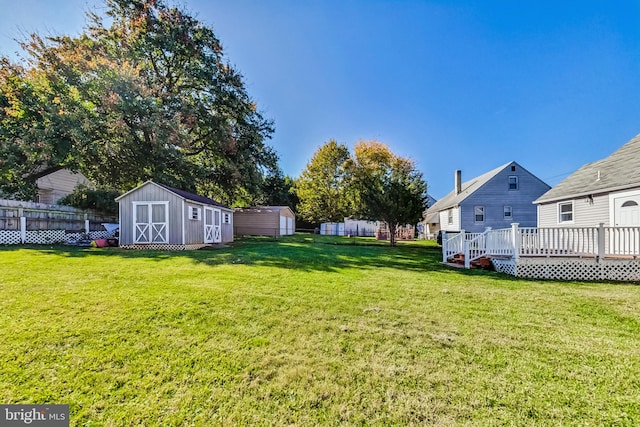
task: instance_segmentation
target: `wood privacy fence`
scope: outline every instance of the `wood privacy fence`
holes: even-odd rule
[[[110,237],[102,223],[117,223],[117,217],[105,215],[90,210],[86,211],[67,206],[55,205],[49,205],[31,202],[0,199],[0,244],[39,244],[66,243],[70,241],[75,241],[85,238],[94,239]]]

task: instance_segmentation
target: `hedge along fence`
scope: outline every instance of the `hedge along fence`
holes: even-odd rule
[[[0,244],[40,244],[63,243],[80,240],[85,238],[94,239],[110,237],[108,233],[102,225],[104,223],[117,223],[117,218],[91,211],[86,211],[71,207],[59,205],[49,205],[32,202],[0,199]]]

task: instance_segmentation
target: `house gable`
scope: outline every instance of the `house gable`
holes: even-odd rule
[[[461,184],[461,191],[458,195],[454,190],[427,210],[427,216],[439,211],[441,228],[448,231],[457,231],[461,229],[469,231],[483,231],[486,227],[499,228],[507,227],[513,222],[522,222],[522,226],[535,226],[537,219],[537,211],[533,201],[550,188],[549,186],[516,162],[511,162]],[[512,213],[511,217],[504,216],[506,210]]]
[[[48,204],[56,204],[62,198],[72,193],[78,185],[83,185],[94,190],[94,184],[85,176],[78,172],[73,172],[68,169],[59,167],[45,171],[33,177],[37,188],[37,202]]]

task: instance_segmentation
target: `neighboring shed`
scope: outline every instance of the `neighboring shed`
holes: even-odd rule
[[[132,249],[162,249],[171,250],[196,249],[209,245],[233,241],[233,210],[211,199],[148,180],[141,185],[115,199],[119,204],[119,243],[121,247]]]
[[[94,190],[95,187],[93,183],[81,173],[72,171],[61,167],[56,167],[45,170],[29,178],[34,180],[37,187],[36,202],[46,204],[57,204],[58,200],[72,193],[78,185],[83,185]]]
[[[276,237],[295,234],[295,214],[288,206],[261,206],[256,207],[239,208],[235,209],[234,224],[234,229],[235,235],[260,235]]]

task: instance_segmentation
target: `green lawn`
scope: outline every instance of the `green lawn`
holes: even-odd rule
[[[396,249],[374,244],[373,240],[297,236],[279,241],[260,239],[240,241],[225,249],[188,252],[156,252],[64,247],[0,248],[0,403],[70,403],[72,425],[89,426],[160,425],[164,426],[255,425],[632,425],[640,423],[640,286],[622,284],[527,281],[489,272],[452,269],[441,265],[439,248],[424,242],[402,243]]]

